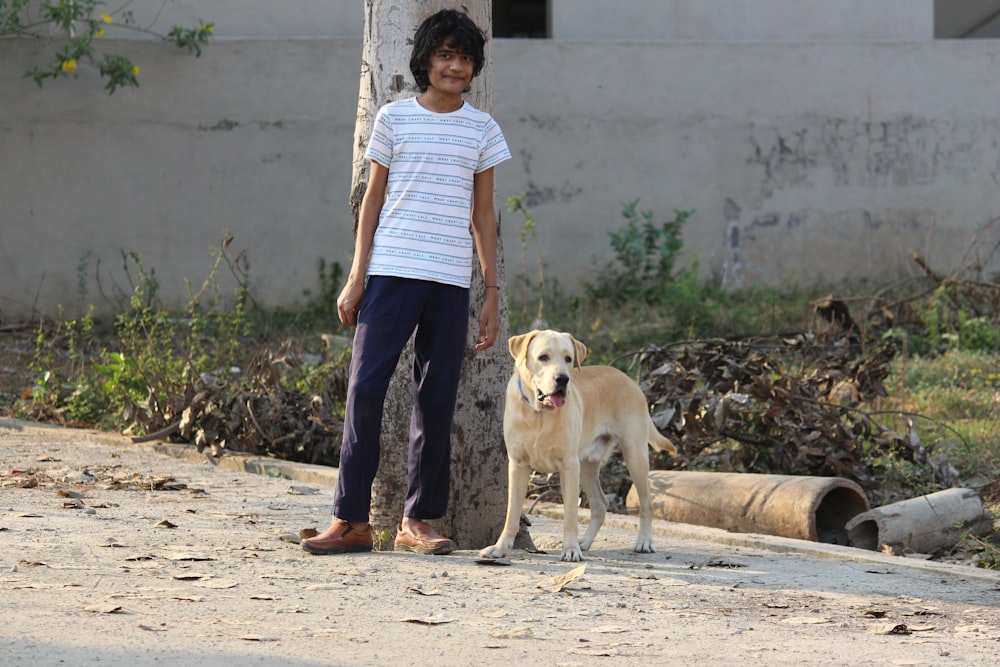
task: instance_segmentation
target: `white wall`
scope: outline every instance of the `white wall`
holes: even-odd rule
[[[686,247],[700,256],[703,267],[734,282],[827,281],[910,271],[909,250],[916,248],[945,270],[958,262],[975,232],[999,214],[996,194],[1000,172],[1000,90],[994,84],[998,42],[648,43],[496,40],[494,113],[508,136],[515,158],[498,168],[498,195],[528,193],[549,275],[568,288],[611,256],[606,233],[621,227],[620,203],[634,199],[662,216],[679,207],[698,209],[687,228]],[[103,309],[128,287],[120,255],[133,250],[155,271],[168,307],[186,302],[185,278],[199,284],[226,229],[236,235],[232,251],[248,253],[253,296],[267,306],[302,301],[304,289],[316,289],[318,260],[348,262],[352,241],[347,201],[361,48],[360,39],[218,40],[197,60],[154,42],[113,42],[142,66],[142,88],[105,95],[94,71],[81,68],[79,78],[46,83],[42,91],[20,75],[47,56],[44,43],[0,39],[0,320],[21,318],[62,305],[73,315],[92,303]],[[519,217],[504,213],[503,228],[509,277],[520,271]]]
[[[628,0],[615,2],[570,0],[550,0],[552,9],[552,37],[556,39],[574,39],[738,41],[915,40],[934,38],[934,0]]]

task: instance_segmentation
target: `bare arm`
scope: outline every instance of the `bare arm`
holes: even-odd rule
[[[474,175],[473,194],[472,229],[482,273],[486,287],[484,300],[479,317],[479,335],[475,350],[480,352],[493,346],[499,332],[499,293],[497,259],[497,218],[493,207],[494,191],[494,169],[490,168]]]
[[[378,225],[379,217],[385,198],[389,169],[372,160],[367,188],[361,204],[352,265],[345,284],[337,300],[338,315],[341,322],[349,326],[356,326],[358,312],[364,291],[365,280],[375,232]]]

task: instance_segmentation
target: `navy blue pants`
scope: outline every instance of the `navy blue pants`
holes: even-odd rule
[[[360,308],[353,346],[338,481],[333,508],[335,517],[352,522],[369,521],[372,484],[378,467],[384,399],[403,348],[415,331],[412,377],[413,407],[409,429],[408,464],[408,484],[403,516],[418,519],[436,519],[445,515],[449,496],[451,431],[468,327],[469,289],[427,281],[383,276],[370,276]]]

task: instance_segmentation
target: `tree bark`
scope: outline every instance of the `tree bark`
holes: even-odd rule
[[[506,501],[506,456],[502,431],[503,395],[512,367],[506,344],[509,328],[502,245],[499,241],[499,218],[498,212],[498,280],[500,287],[500,332],[495,347],[476,356],[472,349],[478,334],[478,314],[485,292],[477,256],[474,261],[466,351],[452,435],[452,481],[448,514],[434,523],[442,533],[453,538],[462,549],[477,549],[493,543],[503,524]],[[408,67],[414,31],[422,20],[440,9],[453,8],[465,11],[489,36],[492,29],[492,0],[453,1],[443,0],[420,0],[401,3],[384,0],[365,0],[365,34],[355,138],[350,204],[356,232],[360,203],[368,183],[369,165],[364,155],[377,111],[385,103],[418,94]],[[374,484],[371,518],[376,535],[376,548],[391,549],[394,532],[401,517],[406,490],[406,464],[410,416],[412,408],[411,385],[413,354],[412,339],[404,351],[389,388],[384,411],[379,471]],[[486,63],[466,97],[471,105],[490,112],[493,79],[491,63],[492,48],[490,39],[486,45]]]

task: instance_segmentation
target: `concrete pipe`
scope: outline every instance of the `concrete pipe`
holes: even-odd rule
[[[852,481],[843,478],[683,471],[654,471],[649,474],[654,518],[725,529],[733,532],[766,534],[841,545],[847,545],[846,523],[853,517],[869,509],[868,501],[862,489]],[[628,513],[638,513],[638,497],[633,486],[626,501]]]
[[[862,549],[890,551],[894,553],[932,553],[939,549],[954,545],[965,531],[980,535],[989,533],[992,528],[992,519],[984,510],[981,498],[973,489],[954,488],[876,508],[853,517],[846,525],[851,545]]]

